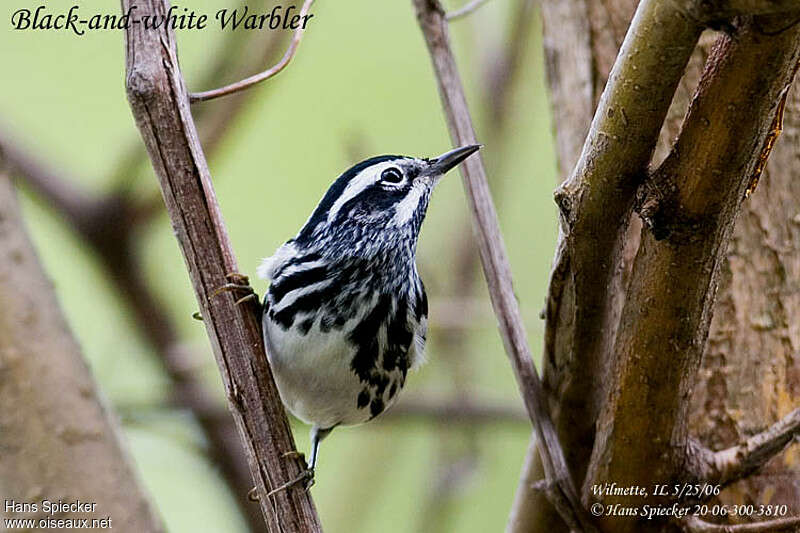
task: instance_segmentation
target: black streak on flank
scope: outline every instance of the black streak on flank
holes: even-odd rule
[[[383,366],[384,370],[389,371],[399,369],[404,372],[408,367],[407,353],[413,338],[413,334],[409,327],[407,318],[408,312],[408,306],[406,300],[399,300],[394,314],[387,327],[387,334],[388,344],[386,352],[383,357]]]
[[[379,353],[378,332],[382,324],[386,319],[390,311],[391,299],[389,295],[382,295],[373,309],[353,330],[348,337],[349,341],[356,347],[356,354],[351,361],[351,368],[363,383],[368,381],[377,363]]]
[[[289,275],[278,278],[277,282],[270,285],[269,292],[272,297],[272,302],[277,305],[286,294],[294,290],[304,288],[316,283],[320,283],[326,279],[328,274],[328,268],[324,265],[293,273]]]
[[[427,296],[424,287],[420,279],[421,293],[417,293],[417,299],[415,303],[415,314],[417,322],[419,322],[423,316],[427,318],[428,312],[428,303]]]
[[[384,404],[381,398],[374,398],[370,404],[370,413],[373,418],[379,415],[384,409]]]
[[[326,286],[313,292],[302,295],[289,305],[274,314],[272,318],[286,328],[290,327],[298,313],[305,313],[316,312],[322,305],[336,297],[338,290],[334,281]]]
[[[375,371],[369,379],[369,384],[375,387],[375,394],[378,396],[382,396],[384,392],[390,381],[388,377]]]
[[[312,316],[299,324],[299,328],[304,335],[307,335],[313,325],[315,317]]]
[[[366,388],[359,393],[357,400],[357,409],[363,409],[368,405],[370,401],[370,395],[369,390]]]
[[[280,266],[274,274],[272,280],[278,280],[286,269],[292,266],[306,263],[320,260],[322,257],[320,253],[312,252],[301,256],[290,259]],[[286,243],[287,244],[294,242],[294,238]]]

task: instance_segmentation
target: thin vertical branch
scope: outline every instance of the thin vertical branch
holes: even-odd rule
[[[268,496],[268,492],[298,477],[304,465],[287,457],[285,453],[295,451],[294,441],[267,362],[255,305],[235,306],[232,294],[215,294],[216,289],[224,285],[238,269],[189,108],[188,94],[179,68],[173,34],[168,27],[156,32],[133,25],[126,32],[126,84],[129,102],[161,185],[169,216],[183,253],[217,362],[222,376],[231,410],[244,445],[268,529],[273,532],[293,531],[316,532],[322,529],[309,493],[297,487]],[[164,17],[167,11],[167,0],[122,0],[123,12],[134,6],[141,16]]]
[[[575,529],[594,530],[581,505],[574,487],[545,404],[540,382],[534,366],[522,322],[521,314],[513,290],[511,272],[496,213],[489,190],[482,158],[474,157],[464,162],[461,167],[472,213],[482,264],[506,351],[510,359],[524,401],[542,446],[540,451],[548,480],[553,482],[552,501],[569,525]],[[455,145],[475,144],[475,134],[460,78],[449,43],[447,22],[441,5],[435,0],[413,0],[420,26],[430,53],[439,86],[439,91],[453,141]]]

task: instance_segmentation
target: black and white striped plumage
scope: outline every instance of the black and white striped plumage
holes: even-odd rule
[[[395,402],[409,372],[423,362],[427,324],[427,298],[415,262],[417,240],[433,188],[442,175],[480,148],[470,145],[447,153],[435,159],[419,159],[400,156],[381,156],[363,161],[342,174],[333,184],[297,236],[280,247],[272,257],[264,260],[257,271],[261,277],[272,280],[264,301],[263,330],[272,370],[283,402],[294,415],[313,426],[310,468],[314,469],[319,441],[337,425],[361,424],[379,415]]]

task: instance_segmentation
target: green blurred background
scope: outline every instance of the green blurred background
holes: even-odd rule
[[[343,2],[318,1],[299,53],[287,70],[258,89],[209,163],[225,218],[243,273],[254,275],[256,264],[297,231],[335,176],[359,159],[381,153],[433,156],[451,148],[430,63],[410,1],[382,2],[351,0]],[[385,417],[365,426],[337,430],[323,445],[313,494],[327,532],[500,531],[505,525],[531,429],[525,421],[466,425],[434,419]],[[171,532],[246,530],[218,469],[206,459],[204,438],[190,414],[168,405],[169,382],[94,255],[46,204],[23,189],[23,202],[29,227],[67,315],[102,391],[117,409],[141,475]],[[543,326],[539,318],[556,237],[556,212],[552,197],[556,174],[544,79],[538,19],[523,44],[509,42],[515,1],[494,0],[468,18],[452,23],[452,38],[489,171],[533,351],[539,353]],[[80,38],[68,32],[13,32],[8,22],[14,9],[34,5],[26,0],[7,0],[0,9],[7,27],[0,35],[5,74],[0,89],[0,122],[22,144],[100,193],[115,187],[109,175],[121,152],[139,139],[125,96],[123,34],[118,31],[91,32]],[[519,410],[523,407],[495,325],[475,254],[475,294],[458,294],[456,255],[462,241],[472,238],[462,185],[455,173],[436,190],[421,237],[417,260],[433,304],[427,365],[409,380],[403,397],[450,398],[458,394]],[[221,384],[202,324],[190,318],[197,308],[181,256],[164,213],[140,235],[139,246],[151,281],[181,329],[186,345],[203,358],[197,363],[222,402]],[[502,133],[492,126],[489,73],[508,46],[522,46],[520,69],[511,90],[507,119]],[[194,85],[225,35],[213,23],[208,30],[178,33],[180,60],[189,89],[208,89]],[[446,328],[434,314],[465,298],[478,302],[449,313],[466,322],[464,327]],[[231,0],[197,0],[176,5],[208,13],[240,4]],[[119,8],[113,1],[75,1],[85,13],[112,13]],[[134,181],[137,195],[154,191],[157,182],[147,166]],[[307,426],[292,421],[299,448],[308,450]],[[68,9],[73,1],[48,1],[50,10]],[[452,336],[462,339],[456,354],[449,347]],[[259,279],[253,283],[260,294],[266,286]]]

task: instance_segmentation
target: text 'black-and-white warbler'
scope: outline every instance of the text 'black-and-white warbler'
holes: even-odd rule
[[[264,300],[263,328],[265,343],[271,367],[282,401],[295,416],[312,426],[309,477],[313,476],[320,441],[336,426],[364,423],[376,417],[395,402],[409,371],[422,364],[427,330],[427,297],[415,263],[417,240],[433,189],[443,175],[479,149],[479,144],[457,148],[432,160],[390,155],[371,158],[351,167],[334,182],[301,230],[258,267],[259,276],[272,281]]]

